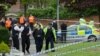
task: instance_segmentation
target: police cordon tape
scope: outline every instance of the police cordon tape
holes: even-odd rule
[[[56,21],[62,21],[67,22],[71,22],[74,23],[72,22],[76,23],[80,21],[79,20],[75,21],[76,20],[56,20],[44,19],[40,19],[42,20],[51,21],[49,22]],[[94,22],[94,24],[100,24],[100,22]],[[90,22],[85,22],[88,23]],[[91,20],[90,19],[90,21],[91,21]]]
[[[79,51],[85,50],[93,48],[100,47],[100,43],[99,45],[96,45],[88,47],[78,49],[70,51],[65,52],[63,53],[57,54],[54,56],[61,56],[72,53]]]
[[[69,22],[75,22],[76,23],[80,21],[68,20],[62,20],[60,21]],[[100,24],[100,22],[94,22],[94,24]],[[57,20],[55,21],[59,21],[61,20]],[[90,22],[85,22],[88,23]]]
[[[32,56],[40,56],[38,55],[44,54],[53,50],[61,49],[62,48],[73,45],[85,42],[88,40],[85,40],[83,41],[72,43],[62,45],[51,49],[42,51],[31,55]]]

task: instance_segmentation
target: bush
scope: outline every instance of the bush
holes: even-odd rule
[[[51,19],[49,18],[56,19],[57,15],[57,13],[56,8],[50,7],[46,8],[42,8],[44,9],[39,8],[29,9],[28,8],[27,15],[31,14],[39,18],[46,18],[44,19],[48,18]],[[60,7],[59,12],[59,18],[62,19],[67,18],[74,17],[78,15],[78,13],[70,11],[68,8],[64,8]]]
[[[0,26],[0,44],[3,40],[6,44],[9,44],[9,39],[10,35],[8,30],[4,27]]]
[[[50,7],[48,8],[42,8],[44,9],[38,8],[34,9],[30,9],[27,11],[27,15],[31,14],[39,18],[54,18],[55,10],[54,8]]]
[[[89,7],[84,9],[78,10],[77,10],[73,8],[68,8],[60,6],[59,9],[59,17],[60,19],[69,18],[82,17],[84,16],[82,15],[86,16],[97,15],[99,14],[99,8],[97,7]],[[31,14],[39,18],[46,19],[46,18],[49,19],[47,18],[51,19],[49,18],[54,19],[58,18],[57,17],[57,8],[56,3],[54,3],[49,6],[50,7],[44,8],[32,8],[27,10],[27,16]]]
[[[0,53],[9,53],[10,51],[10,47],[9,49],[8,45],[3,42],[1,42],[0,45]]]

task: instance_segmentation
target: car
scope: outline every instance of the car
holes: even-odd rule
[[[97,41],[97,39],[100,39],[100,31],[97,31],[99,30],[95,27],[90,25],[85,24],[83,25],[78,24],[80,25],[71,25],[67,27],[67,31],[66,36],[67,37],[66,40],[79,41],[90,41],[88,42],[93,41]],[[56,35],[61,37],[61,31],[60,29],[57,33],[58,34]]]

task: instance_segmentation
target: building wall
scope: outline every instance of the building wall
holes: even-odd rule
[[[10,13],[16,13],[21,11],[21,9],[20,5],[21,7],[20,0],[17,0],[16,4],[11,6],[11,8],[9,10]]]

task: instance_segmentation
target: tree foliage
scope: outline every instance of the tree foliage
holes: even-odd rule
[[[60,0],[61,4],[62,3],[66,2],[65,6],[71,6],[75,8],[82,9],[93,6],[99,6],[100,4],[100,0]]]
[[[16,4],[17,0],[0,0],[0,18],[4,16],[5,16],[5,12],[11,7],[9,6]]]
[[[97,1],[93,0],[62,0],[58,1],[60,2],[60,8],[59,6],[60,10],[60,18],[65,18],[76,17],[80,17],[82,15],[87,16],[100,14],[100,0],[95,0]],[[24,11],[25,15],[28,14],[32,14],[40,18],[45,18],[43,17],[48,18],[56,18],[56,14],[57,10],[56,12],[57,6],[57,0],[21,0],[21,3],[24,7]],[[4,1],[9,1],[8,4],[12,5],[15,4],[10,1],[14,1],[13,2],[15,1],[16,3],[16,0],[1,0],[0,3],[4,3]]]
[[[16,4],[17,0],[4,0],[6,4],[7,3],[12,5],[15,4]]]

